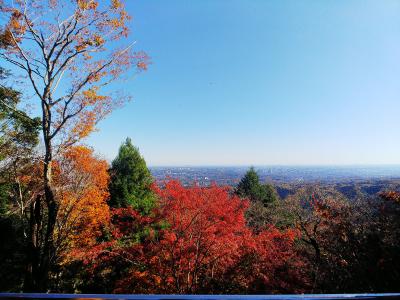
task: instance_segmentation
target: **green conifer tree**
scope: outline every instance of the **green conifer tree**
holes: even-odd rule
[[[244,176],[236,187],[235,192],[239,197],[245,198],[249,198],[252,202],[259,201],[265,206],[272,204],[277,201],[277,194],[273,186],[269,184],[261,184],[259,177],[253,166],[251,167]]]
[[[153,179],[144,159],[140,154],[138,148],[133,145],[130,138],[127,138],[125,142],[120,146],[118,155],[113,161],[110,171],[111,179],[109,186],[110,197],[109,204],[112,207],[126,207],[130,206],[140,211],[141,213],[146,214],[154,207],[155,201],[155,196],[151,188]]]

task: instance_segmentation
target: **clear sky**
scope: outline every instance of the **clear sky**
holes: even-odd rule
[[[100,124],[100,131],[89,138],[89,144],[106,157],[112,159],[116,154],[120,144],[128,135],[139,148],[149,165],[193,165],[346,164],[400,164],[400,1],[336,0],[315,1],[253,0],[186,0],[127,0],[129,12],[133,15],[132,32],[138,49],[145,50],[152,58],[153,63],[147,72],[121,86],[134,97],[133,101],[114,113]]]

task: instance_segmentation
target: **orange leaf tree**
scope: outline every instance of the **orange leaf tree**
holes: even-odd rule
[[[97,122],[111,112],[114,107],[124,101],[125,97],[104,91],[103,87],[113,82],[133,66],[136,71],[145,70],[147,66],[147,56],[141,52],[133,52],[133,43],[127,44],[120,48],[115,45],[123,45],[129,33],[127,23],[130,18],[125,9],[123,2],[116,0],[103,1],[87,0],[17,0],[1,3],[2,18],[7,20],[0,37],[0,55],[3,60],[9,62],[25,74],[34,94],[32,101],[41,108],[41,125],[44,149],[42,183],[43,193],[35,201],[39,206],[30,208],[40,213],[40,218],[31,218],[29,254],[34,252],[27,267],[28,272],[24,290],[46,291],[49,272],[57,256],[54,236],[60,202],[55,195],[52,166],[55,156],[89,134],[94,128]],[[36,228],[44,228],[39,233]],[[41,234],[42,238],[34,238]]]
[[[60,199],[60,206],[56,226],[56,246],[59,247],[62,263],[66,263],[72,259],[74,250],[81,250],[94,245],[97,238],[101,236],[105,227],[109,224],[110,213],[107,201],[109,195],[108,190],[108,183],[109,179],[107,162],[97,158],[93,155],[93,150],[82,146],[76,146],[68,150],[57,164],[55,180],[57,198]]]

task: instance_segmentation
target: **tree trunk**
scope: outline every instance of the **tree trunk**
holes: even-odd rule
[[[40,238],[40,233],[42,230],[42,217],[41,196],[37,196],[35,200],[30,206],[30,215],[28,237],[26,249],[27,253],[27,263],[23,289],[25,293],[26,292],[33,292],[38,291],[36,282],[40,268],[40,244],[39,246]]]
[[[56,257],[56,252],[54,242],[54,232],[59,206],[56,200],[52,184],[52,145],[50,133],[51,115],[45,104],[42,103],[43,116],[42,123],[43,135],[45,147],[45,153],[43,171],[43,185],[44,197],[38,197],[30,211],[30,237],[27,249],[28,250],[27,257],[28,260],[24,286],[24,291],[39,292],[47,292],[50,272],[55,261]]]

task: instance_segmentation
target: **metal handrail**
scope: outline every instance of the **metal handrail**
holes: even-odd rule
[[[320,299],[324,300],[357,299],[380,299],[378,300],[388,299],[392,300],[396,299],[400,299],[400,293],[387,293],[365,294],[312,294],[290,295],[171,295],[144,295],[122,294],[63,294],[41,293],[0,293],[0,299],[9,300],[16,300],[27,299],[31,300],[38,299],[83,299],[87,300],[94,299],[104,300],[108,299],[112,300],[116,299],[127,300],[243,300],[295,300],[316,300]]]

